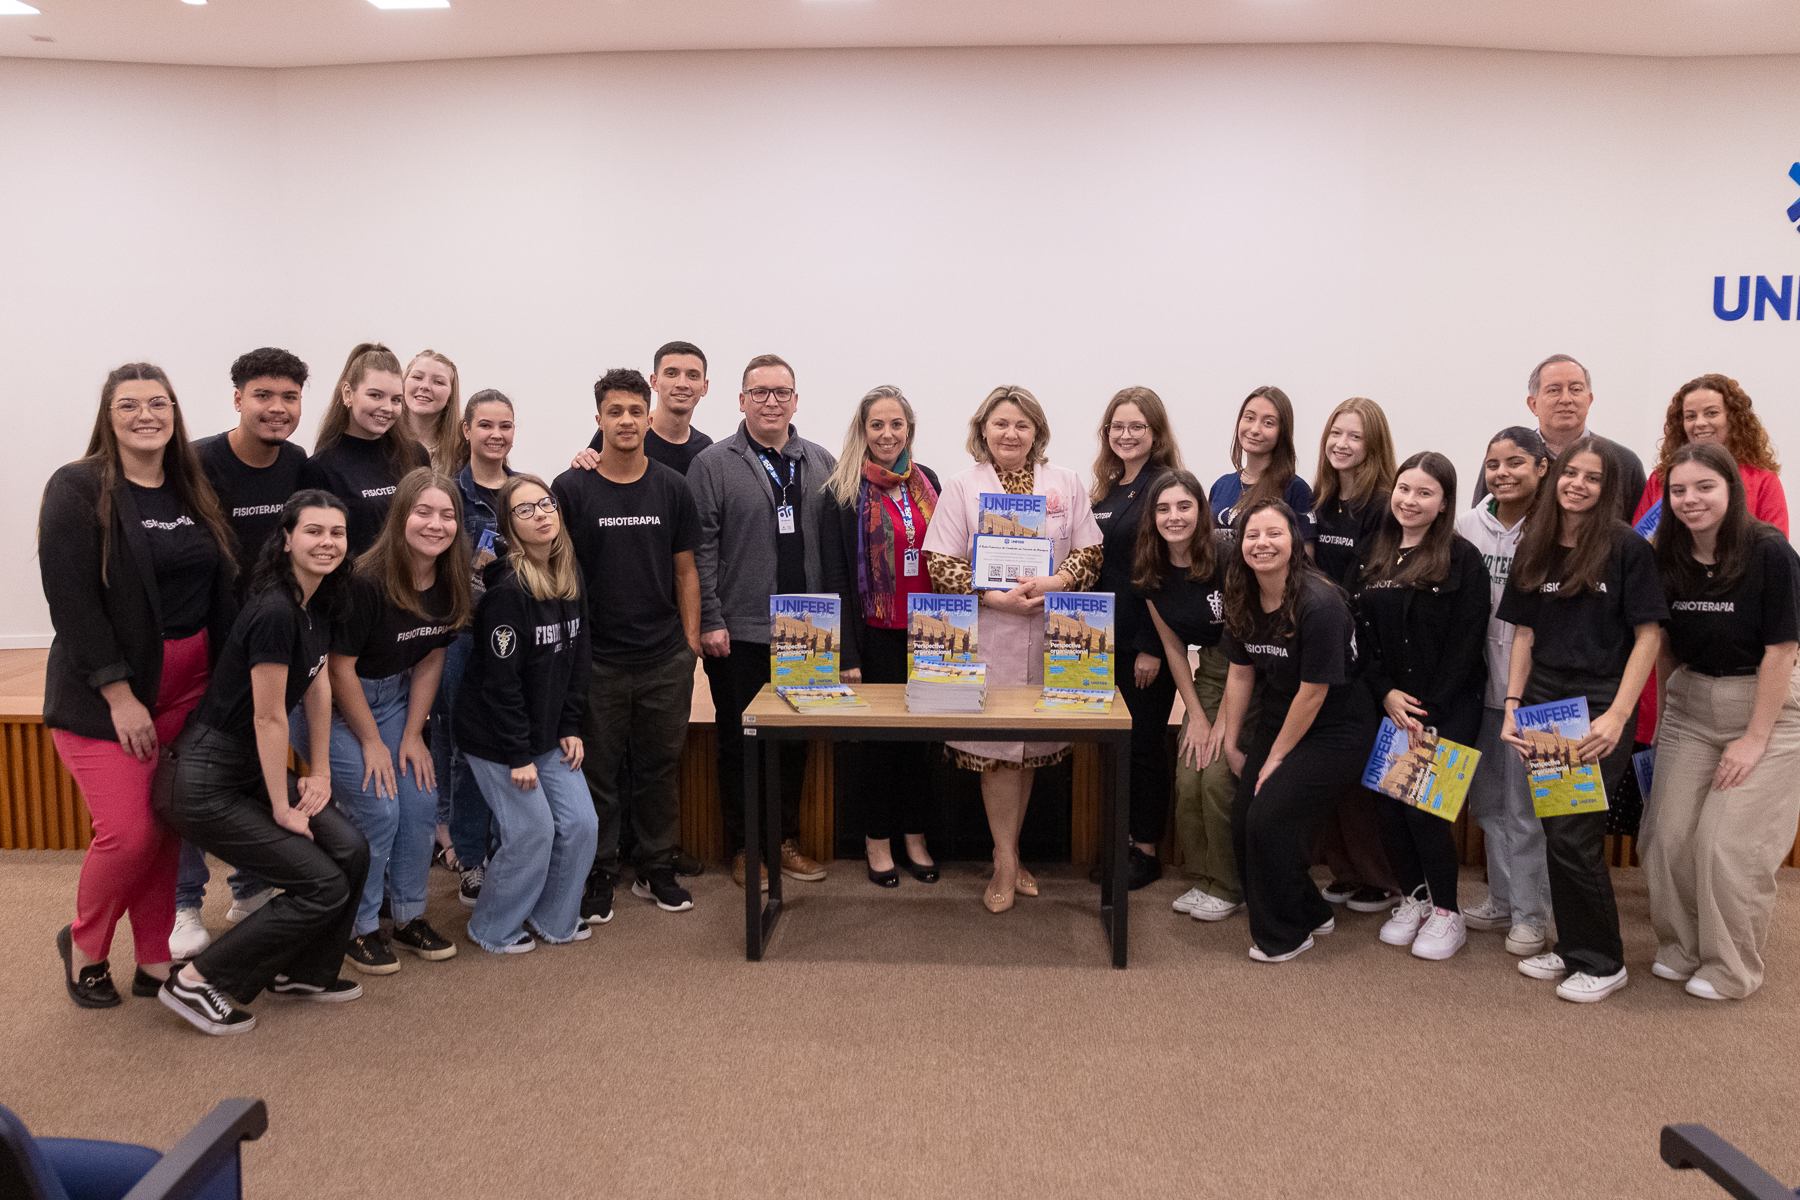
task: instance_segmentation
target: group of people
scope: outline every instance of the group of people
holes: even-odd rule
[[[1372,400],[1347,399],[1327,419],[1312,487],[1299,477],[1292,405],[1280,388],[1260,387],[1241,403],[1231,433],[1232,471],[1207,488],[1185,468],[1163,402],[1147,387],[1121,390],[1101,415],[1092,481],[1048,459],[1049,419],[1024,387],[995,388],[969,418],[969,469],[945,479],[911,457],[918,421],[900,388],[875,387],[855,407],[840,456],[798,435],[796,372],[777,355],[754,357],[741,374],[738,429],[718,444],[690,424],[710,385],[703,351],[671,341],[642,373],[612,369],[595,383],[595,438],[553,482],[511,468],[516,408],[501,391],[462,394],[455,364],[429,349],[405,363],[378,343],[356,346],[330,392],[311,457],[294,445],[309,368],[290,352],[264,347],[232,364],[236,427],[191,443],[171,381],[153,364],[127,364],[107,376],[86,455],[52,475],[39,519],[40,557],[54,628],[43,711],[94,821],[71,924],[57,935],[70,998],[88,1008],[121,1003],[106,960],[118,918],[130,913],[138,963],[132,985],[212,1035],[248,1031],[261,992],[329,1003],[361,995],[355,978],[458,953],[424,914],[433,860],[458,869],[470,945],[503,955],[586,938],[612,918],[616,885],[668,913],[694,906],[680,878],[704,869],[680,849],[678,778],[697,661],[703,662],[716,712],[720,809],[737,883],[747,886],[743,857],[741,714],[769,678],[769,596],[830,591],[842,597],[844,681],[904,683],[909,594],[973,591],[971,542],[982,492],[1045,496],[1053,572],[978,596],[989,683],[1042,683],[1044,594],[1057,589],[1115,594],[1120,688],[1132,718],[1130,885],[1153,881],[1171,793],[1188,889],[1174,908],[1206,922],[1247,910],[1253,959],[1289,961],[1334,927],[1332,904],[1392,912],[1379,937],[1429,960],[1453,956],[1471,928],[1502,930],[1523,971],[1574,1000],[1600,1000],[1627,979],[1598,813],[1535,818],[1514,706],[1584,695],[1595,720],[1580,749],[1614,791],[1654,719],[1658,762],[1641,841],[1660,949],[1653,971],[1706,998],[1745,997],[1759,985],[1775,873],[1800,820],[1800,793],[1780,785],[1800,754],[1800,701],[1792,694],[1799,576],[1769,440],[1736,382],[1707,374],[1675,393],[1656,470],[1585,427],[1592,391],[1586,368],[1559,354],[1532,371],[1527,402],[1538,421],[1493,438],[1460,513],[1455,466],[1429,450],[1398,463],[1385,414]],[[1380,714],[1483,751],[1469,802],[1487,840],[1489,896],[1463,909],[1450,824],[1359,786]],[[855,766],[871,883],[940,878],[925,838],[928,745],[879,742]],[[1066,744],[951,742],[944,752],[978,775],[995,850],[982,902],[997,914],[1039,891],[1018,850],[1035,771],[1066,756]],[[802,747],[782,747],[782,874],[799,881],[827,875],[797,842]],[[198,918],[211,854],[232,867],[230,927],[215,940]],[[1176,694],[1186,709],[1172,763],[1165,738]],[[1322,891],[1308,873],[1321,852],[1335,875]]]

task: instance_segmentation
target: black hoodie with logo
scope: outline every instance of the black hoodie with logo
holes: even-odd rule
[[[486,589],[475,614],[472,651],[453,710],[456,742],[464,753],[517,769],[556,748],[561,738],[580,735],[585,707],[590,654],[585,597],[536,599],[504,559],[492,564],[486,573]]]

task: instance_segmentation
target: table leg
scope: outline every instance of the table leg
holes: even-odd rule
[[[1112,903],[1110,926],[1113,966],[1123,970],[1127,964],[1129,887],[1128,851],[1130,843],[1130,744],[1128,735],[1111,743],[1111,816],[1107,854],[1111,863],[1112,886],[1110,898]]]
[[[764,782],[762,791],[763,809],[764,859],[768,866],[770,886],[764,928],[765,946],[783,909],[783,877],[781,873],[782,811],[781,759],[788,743],[776,741],[768,744],[763,752]]]
[[[763,933],[763,902],[759,881],[763,857],[761,833],[762,815],[762,799],[758,791],[761,783],[759,755],[760,744],[755,727],[745,727],[743,731],[744,827],[746,935],[746,959],[752,962],[761,961],[765,945]]]

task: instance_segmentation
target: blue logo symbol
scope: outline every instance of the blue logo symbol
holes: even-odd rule
[[[1789,223],[1800,224],[1800,199],[1798,199],[1785,210]],[[1800,185],[1800,162],[1796,162],[1790,168],[1788,172],[1789,177],[1798,185]]]

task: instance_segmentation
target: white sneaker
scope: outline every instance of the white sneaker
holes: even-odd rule
[[[1692,978],[1691,974],[1682,973],[1658,960],[1652,963],[1651,972],[1655,977],[1668,981],[1685,983]]]
[[[1601,1001],[1628,982],[1628,971],[1623,966],[1619,971],[1611,975],[1598,977],[1582,972],[1572,974],[1556,987],[1556,993],[1559,998],[1578,1003],[1589,1003]]]
[[[1462,908],[1462,914],[1466,927],[1480,931],[1497,931],[1507,929],[1511,924],[1511,914],[1509,908],[1498,905],[1490,896],[1478,906]]]
[[[1293,950],[1279,955],[1270,956],[1254,945],[1249,950],[1249,957],[1253,960],[1266,963],[1280,963],[1290,961],[1314,946],[1314,940],[1309,936],[1302,944]]]
[[[1728,999],[1712,985],[1698,976],[1693,976],[1686,981],[1685,990],[1689,995],[1708,1000],[1724,1000]]]
[[[174,927],[169,938],[170,955],[176,959],[190,960],[197,956],[209,946],[212,939],[202,923],[199,908],[184,908],[178,910]]]
[[[1328,935],[1334,933],[1335,929],[1335,917],[1331,917],[1325,922],[1314,929],[1313,935]]]
[[[1509,953],[1520,956],[1529,956],[1541,954],[1548,949],[1549,941],[1546,932],[1533,925],[1526,923],[1512,925],[1508,932],[1504,947]]]
[[[1226,919],[1246,907],[1243,902],[1231,902],[1202,891],[1190,911],[1195,920],[1214,922]]]
[[[266,904],[278,891],[274,888],[268,888],[247,898],[234,900],[227,914],[227,920],[234,925],[241,922]]]
[[[1553,953],[1544,953],[1523,959],[1516,965],[1521,974],[1535,979],[1546,980],[1559,979],[1566,973],[1566,966],[1560,955]]]
[[[1422,884],[1413,894],[1402,899],[1399,906],[1392,910],[1392,914],[1379,931],[1379,938],[1383,943],[1398,946],[1406,946],[1412,943],[1422,925],[1432,914],[1434,908],[1426,894],[1426,889]]]
[[[1435,908],[1411,944],[1411,952],[1414,956],[1433,961],[1448,959],[1466,943],[1465,918],[1461,912],[1454,913],[1441,907]]]
[[[1197,887],[1190,889],[1172,902],[1172,907],[1175,912],[1187,915],[1191,915],[1197,902],[1208,894]]]

